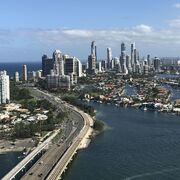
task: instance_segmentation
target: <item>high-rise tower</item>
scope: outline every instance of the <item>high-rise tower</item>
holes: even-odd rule
[[[133,66],[135,62],[134,59],[134,53],[135,45],[135,41],[132,45],[131,43],[131,65]]]
[[[107,69],[110,69],[111,65],[112,57],[112,52],[111,48],[107,48]]]
[[[22,81],[27,81],[27,65],[24,64],[22,68]]]
[[[123,41],[121,44],[121,54],[120,63],[122,68],[122,72],[125,73],[127,73],[126,60],[126,49],[125,44]]]
[[[53,67],[55,74],[60,75],[64,75],[64,62],[62,54],[60,50],[55,50],[53,54],[54,65],[54,69]]]
[[[95,45],[95,41],[92,41],[91,46],[91,53],[88,57],[88,72],[90,73],[94,73],[96,69],[96,64],[97,58],[96,60],[97,56],[97,47]]]
[[[9,81],[9,77],[6,72],[7,71],[0,71],[0,104],[9,102],[10,98],[10,88]]]

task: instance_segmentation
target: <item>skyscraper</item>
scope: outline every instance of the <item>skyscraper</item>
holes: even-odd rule
[[[126,60],[126,49],[125,44],[123,41],[121,44],[121,54],[120,63],[122,68],[122,72],[125,73],[127,73]]]
[[[82,77],[82,64],[80,60],[76,58],[77,68],[77,75],[78,77]]]
[[[153,65],[155,72],[160,72],[160,59],[156,57],[155,57],[153,61]]]
[[[151,65],[151,59],[149,53],[147,56],[147,61],[149,68]]]
[[[131,45],[131,66],[133,67],[135,63],[134,56],[135,42],[132,44]]]
[[[64,62],[62,54],[60,50],[55,50],[53,53],[54,66],[53,70],[54,69],[55,74],[60,75],[64,75]]]
[[[9,102],[10,98],[10,89],[9,80],[9,76],[8,76],[6,71],[0,71],[0,104]]]
[[[107,69],[110,69],[111,65],[112,57],[112,52],[111,48],[107,48]]]
[[[15,72],[14,76],[14,80],[15,82],[19,82],[19,72]]]
[[[94,71],[96,68],[96,62],[95,55],[92,54],[88,56],[88,68],[90,71]]]
[[[27,81],[27,65],[24,64],[22,68],[22,81]]]
[[[107,61],[103,60],[101,62],[101,69],[104,70],[106,69],[106,62]]]
[[[95,57],[96,53],[95,50],[96,52],[95,48],[96,50],[95,45],[95,41],[92,41],[91,46],[91,55],[94,55]]]
[[[47,75],[51,73],[49,72],[53,69],[54,63],[54,62],[52,58],[48,58],[48,56],[47,55],[43,55],[42,58],[42,73],[43,77],[47,76]]]
[[[66,75],[71,74],[73,74],[77,76],[77,77],[81,77],[82,75],[82,65],[80,61],[80,60],[75,57],[69,57],[65,59],[64,68],[64,70]]]
[[[99,72],[102,72],[101,60],[98,64],[98,68]]]
[[[132,73],[132,67],[131,60],[129,55],[126,55],[126,66],[128,70],[128,72]]]
[[[91,46],[91,53],[88,57],[88,72],[91,73],[95,73],[96,69],[96,58],[97,54],[96,50],[97,50],[95,45],[95,41],[92,41]]]

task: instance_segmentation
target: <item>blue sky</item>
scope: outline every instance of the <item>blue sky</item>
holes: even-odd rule
[[[120,44],[123,40],[129,50],[130,43],[135,41],[137,48],[140,52],[141,57],[145,56],[149,53],[153,56],[180,56],[180,0],[153,0],[149,1],[143,0],[93,0],[89,1],[83,0],[0,0],[0,62],[9,61],[40,61],[42,54],[47,53],[50,57],[54,49],[59,49],[63,52],[77,57],[82,60],[86,59],[90,51],[90,42],[95,39],[98,49],[98,58],[106,58],[106,47],[112,47],[113,56],[119,56],[120,52]]]

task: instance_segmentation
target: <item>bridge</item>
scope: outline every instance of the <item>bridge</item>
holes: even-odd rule
[[[1,179],[4,180],[16,179],[18,178],[17,176],[19,172],[24,171],[24,168],[30,163],[31,163],[34,158],[41,153],[44,149],[48,148],[49,144],[53,138],[57,135],[58,131],[55,131],[52,136],[51,136],[47,139],[41,144],[36,148],[27,156],[18,164],[7,174]]]

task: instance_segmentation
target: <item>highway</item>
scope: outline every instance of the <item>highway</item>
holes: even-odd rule
[[[58,131],[55,131],[53,135],[46,140],[35,149],[18,164],[7,174],[1,179],[4,180],[9,180],[15,177],[15,176],[18,172],[22,171],[22,167],[23,167],[29,163],[32,159],[46,147],[48,147],[49,144],[56,135],[57,135]]]
[[[61,159],[66,152],[71,145],[78,135],[84,126],[84,120],[82,116],[73,109],[71,107],[67,107],[67,105],[66,104],[66,108],[68,108],[70,112],[67,121],[64,125],[65,126],[64,129],[65,130],[64,134],[62,138],[58,144],[52,144],[51,146],[45,154],[36,162],[22,178],[22,180],[46,179],[49,175],[53,169]],[[56,102],[56,106],[59,105],[62,109],[62,105],[61,100],[60,102],[58,98],[55,98],[55,101],[54,100],[54,96],[53,98],[50,94],[50,98],[48,95],[48,100],[50,100]]]
[[[39,153],[44,146],[48,147],[46,151],[43,155],[25,174],[21,179],[24,180],[31,180],[38,179],[36,180],[49,179],[55,179],[59,177],[63,172],[74,154],[77,150],[82,140],[87,133],[92,123],[90,125],[90,117],[83,112],[72,106],[68,104],[63,102],[58,98],[52,95],[39,90],[31,87],[31,91],[36,97],[40,99],[44,98],[48,100],[55,105],[58,106],[58,111],[69,111],[68,117],[64,121],[61,128],[63,128],[63,134],[59,141],[55,144],[51,143],[52,140],[59,131],[57,129],[52,136],[45,141],[32,152],[24,159],[13,169],[2,179],[7,180],[13,179],[17,173],[17,172],[22,170],[25,166],[33,157],[33,153]]]
[[[72,159],[73,155],[75,154],[78,149],[80,144],[81,144],[82,140],[85,136],[89,129],[91,124],[90,125],[90,121],[91,123],[93,122],[89,119],[90,117],[83,112],[82,111],[78,111],[80,113],[84,120],[84,126],[78,135],[74,140],[72,144],[65,153],[54,168],[53,169],[49,175],[46,179],[49,180],[55,180],[59,179],[59,178],[65,170],[68,164]],[[73,109],[77,111],[77,109],[78,108],[73,108]]]

